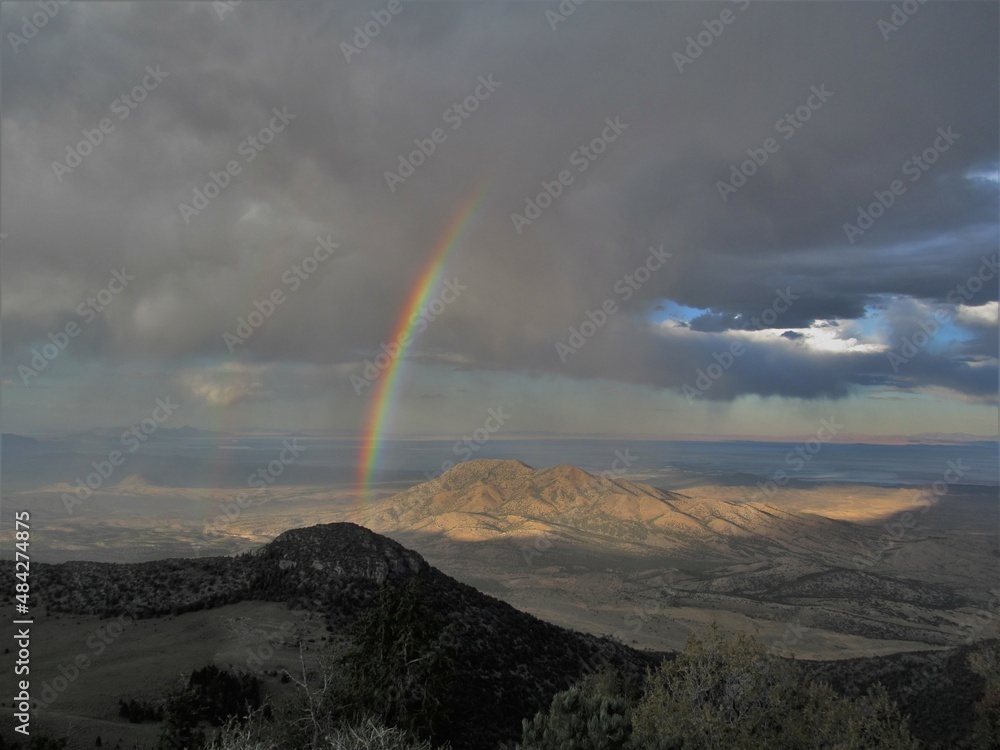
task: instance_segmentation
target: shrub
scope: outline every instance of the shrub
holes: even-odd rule
[[[611,671],[589,676],[567,690],[556,694],[547,713],[538,712],[532,721],[524,718],[521,749],[526,750],[622,750],[628,747],[632,729],[630,715],[632,707],[622,688],[619,678]]]
[[[968,656],[969,667],[985,681],[983,698],[976,706],[976,721],[974,727],[975,747],[981,750],[1000,750],[1000,642],[994,641],[980,647]]]
[[[258,711],[246,721],[230,720],[211,745],[212,750],[283,750],[288,747],[297,750],[432,750],[430,742],[417,742],[407,733],[399,729],[386,726],[372,717],[354,724],[333,728],[322,737],[303,744],[285,742],[284,728],[280,722],[270,722]]]
[[[168,699],[164,713],[165,724],[160,739],[160,747],[199,748],[205,746],[205,733],[202,726],[206,722],[213,726],[220,726],[231,718],[243,719],[261,706],[258,680],[253,674],[235,674],[210,664],[191,673],[186,686],[173,692]]]
[[[914,750],[918,746],[910,736],[906,722],[881,686],[870,690],[866,697],[853,702],[841,697],[826,685],[806,684],[795,666],[770,654],[750,635],[727,636],[714,625],[704,641],[692,636],[682,654],[649,676],[646,693],[633,715],[634,738],[638,746],[651,749],[681,747],[685,750]]]
[[[433,750],[429,741],[417,742],[407,733],[399,729],[385,726],[377,720],[370,718],[359,724],[340,728],[327,737],[323,748],[330,750]]]
[[[343,659],[344,675],[341,700],[348,718],[358,721],[373,714],[389,725],[397,726],[425,739],[440,741],[447,731],[448,709],[451,685],[449,676],[453,666],[443,645],[447,636],[438,620],[424,602],[416,579],[411,579],[402,591],[390,583],[383,584],[378,605],[360,614],[351,631],[352,643]]]
[[[164,716],[162,707],[158,709],[150,703],[145,701],[140,701],[132,698],[127,701],[124,699],[119,699],[119,716],[127,719],[132,723],[153,722],[157,722],[162,720]]]

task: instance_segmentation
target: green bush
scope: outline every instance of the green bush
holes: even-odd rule
[[[995,641],[981,646],[967,657],[971,669],[985,680],[983,699],[976,705],[976,722],[974,726],[975,747],[979,750],[1000,750],[1000,642]]]
[[[547,713],[538,712],[532,721],[524,718],[521,749],[526,750],[622,750],[628,747],[632,731],[630,715],[632,707],[620,684],[618,677],[611,671],[588,677],[565,691],[556,694]]]
[[[653,749],[676,747],[691,750],[913,750],[918,746],[910,736],[907,723],[881,686],[869,691],[868,696],[853,702],[839,696],[829,686],[805,683],[795,665],[769,654],[755,638],[743,634],[729,637],[713,625],[704,641],[692,636],[683,652],[649,676],[646,692],[633,715],[633,736],[638,747]]]

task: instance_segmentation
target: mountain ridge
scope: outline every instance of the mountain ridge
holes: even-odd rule
[[[698,549],[738,559],[747,557],[738,540],[766,540],[780,547],[793,549],[807,539],[814,547],[826,548],[839,563],[846,563],[848,552],[857,552],[856,545],[847,544],[845,536],[868,537],[871,530],[812,514],[791,512],[762,502],[707,501],[618,477],[595,475],[567,464],[536,470],[522,462],[497,459],[473,459],[457,466],[435,479],[416,486],[361,511],[352,520],[382,532],[431,533],[462,541],[483,541],[550,533],[564,538],[578,536],[601,537],[608,546],[657,550]]]
[[[871,649],[956,645],[964,639],[970,615],[988,596],[975,580],[905,567],[908,557],[934,540],[916,534],[887,538],[884,528],[780,508],[767,502],[709,499],[665,490],[618,476],[593,474],[565,464],[535,470],[519,461],[480,460],[463,463],[442,475],[354,513],[350,519],[419,551],[434,566],[517,607],[559,624],[593,633],[636,634],[647,649],[679,648],[695,623],[722,616],[785,637],[790,621],[807,630],[811,653],[862,653]]]

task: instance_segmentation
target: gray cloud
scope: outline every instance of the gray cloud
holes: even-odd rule
[[[746,330],[771,328],[791,333],[750,341],[744,358],[704,395],[717,401],[749,394],[803,398],[842,397],[864,387],[948,388],[970,399],[987,399],[996,392],[996,323],[972,324],[953,346],[923,353],[895,373],[883,351],[817,351],[794,332],[829,320],[858,321],[878,310],[888,346],[916,324],[887,298],[941,303],[997,249],[997,182],[968,179],[971,172],[996,170],[998,7],[988,3],[929,4],[886,41],[875,24],[890,7],[856,3],[753,3],[681,73],[672,56],[731,3],[587,4],[552,32],[540,5],[523,3],[409,3],[349,64],[340,49],[382,4],[243,3],[221,20],[210,3],[70,4],[15,53],[9,40],[36,5],[5,2],[0,13],[3,41],[2,171],[4,379],[17,380],[17,367],[121,266],[137,279],[71,343],[75,361],[114,364],[136,360],[175,370],[235,362],[262,367],[299,363],[324,370],[304,378],[314,388],[339,388],[391,336],[396,318],[449,219],[477,184],[486,192],[446,270],[470,288],[420,337],[415,354],[436,366],[493,372],[550,373],[678,389]],[[553,347],[609,296],[623,310],[564,365]],[[522,234],[516,234],[509,218],[565,168],[575,180]],[[288,299],[230,356],[222,336],[276,288]],[[329,233],[348,254],[327,262],[293,292],[282,276]],[[842,227],[898,178],[907,191],[852,245]],[[51,166],[107,116],[115,129],[60,183]],[[447,138],[393,193],[383,175],[440,126]],[[248,377],[228,388],[193,380],[205,397],[231,403],[267,397],[281,386]],[[770,136],[780,148],[725,202],[716,186]],[[243,170],[188,224],[178,209],[233,159]],[[661,242],[673,256],[626,300],[613,287]],[[948,126],[961,136],[916,183],[902,170]],[[443,114],[490,74],[501,84],[453,131]],[[110,108],[157,64],[169,75],[122,120]],[[601,133],[609,116],[628,128],[580,173],[571,156]],[[834,92],[787,141],[775,123],[806,102],[814,85]],[[292,122],[248,162],[239,146],[271,121],[274,107],[294,114]],[[707,312],[674,329],[655,326],[650,315],[667,300]],[[773,321],[750,326],[785,288],[799,298]],[[966,304],[978,306],[997,299],[995,278]]]

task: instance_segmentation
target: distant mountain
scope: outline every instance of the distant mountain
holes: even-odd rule
[[[949,433],[927,432],[910,435],[870,435],[854,433],[842,434],[831,442],[844,444],[900,446],[913,445],[960,445],[978,443],[998,443],[998,435],[977,435],[966,433]],[[800,439],[808,439],[807,435]]]
[[[149,435],[149,439],[162,440],[176,440],[198,438],[223,438],[232,437],[233,433],[205,430],[185,425],[177,428],[158,426],[156,430]],[[123,434],[131,430],[130,425],[115,427],[100,427],[74,434],[74,438],[83,440],[96,439],[119,440]]]
[[[5,450],[24,451],[43,450],[45,446],[44,442],[35,438],[12,433],[3,433],[0,437],[0,449]]]
[[[997,442],[998,436],[982,436],[965,433],[922,433],[908,437],[909,442],[923,444],[960,444],[972,442]]]
[[[481,459],[464,462],[436,479],[414,487],[362,511],[355,520],[382,533],[401,532],[439,536],[452,540],[479,542],[543,534],[574,541],[601,545],[603,549],[639,553],[680,552],[743,562],[768,551],[772,553],[807,551],[844,564],[858,549],[859,537],[871,532],[848,523],[809,514],[791,512],[763,503],[710,502],[619,478],[595,476],[567,464],[537,471],[519,461]]]
[[[990,598],[979,572],[992,563],[983,544],[966,544],[970,556],[957,567],[955,550],[946,541],[921,532],[915,519],[907,527],[870,526],[779,508],[764,502],[732,502],[694,497],[619,478],[593,475],[567,464],[537,471],[517,460],[469,460],[435,479],[345,516],[421,552],[438,567],[521,608],[561,624],[594,633],[638,633],[651,648],[678,647],[686,636],[679,624],[725,612],[768,628],[793,621],[809,633],[810,643],[821,650],[853,648],[857,653],[895,641],[898,648],[957,645],[966,637],[968,614]],[[675,617],[645,616],[646,610],[661,612],[667,601]]]
[[[3,460],[5,476],[8,480],[15,471],[22,470],[26,464],[48,454],[56,453],[66,449],[60,441],[47,440],[11,433],[3,433],[0,437],[0,456]],[[13,485],[6,483],[8,488]]]

